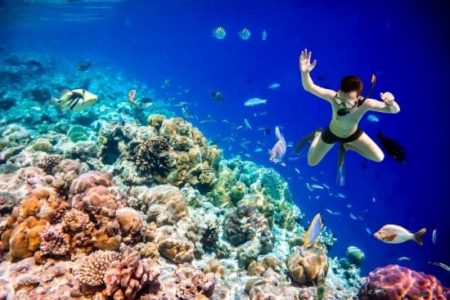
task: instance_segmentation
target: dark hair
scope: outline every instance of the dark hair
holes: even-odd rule
[[[349,93],[350,92],[355,91],[358,93],[358,97],[360,95],[363,89],[363,84],[360,78],[356,76],[350,75],[349,75],[342,78],[340,86],[340,90],[345,93]]]

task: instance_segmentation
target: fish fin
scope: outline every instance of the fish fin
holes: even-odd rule
[[[423,244],[422,236],[426,233],[426,228],[423,228],[418,231],[419,232],[414,233],[414,241],[420,245],[424,245]]]
[[[313,139],[318,131],[322,131],[322,128],[318,128],[312,132],[301,139],[296,145],[294,149],[294,152],[297,154],[301,152],[306,143],[314,141],[313,140]]]
[[[71,90],[67,89],[63,89],[60,93],[60,98],[61,98],[68,93],[71,93]]]
[[[337,175],[336,181],[339,186],[344,186],[345,184],[345,155],[346,151],[344,145],[342,144],[340,144],[339,152],[338,156]]]
[[[275,134],[277,139],[280,140],[282,139],[282,135],[278,126],[276,126],[275,129]]]

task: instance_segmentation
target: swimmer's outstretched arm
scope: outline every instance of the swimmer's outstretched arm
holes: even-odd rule
[[[304,89],[309,92],[316,96],[328,101],[332,101],[333,97],[337,94],[335,91],[317,86],[312,80],[310,73],[315,67],[318,61],[314,60],[311,64],[311,58],[312,52],[306,49],[301,52],[299,59],[299,65],[301,76],[302,84]]]
[[[392,93],[388,92],[384,92],[386,93],[380,93],[380,98],[381,96],[382,101],[371,99],[370,98],[365,101],[365,105],[367,105],[367,109],[371,111],[375,111],[380,112],[395,114],[400,112],[400,108],[394,97]]]

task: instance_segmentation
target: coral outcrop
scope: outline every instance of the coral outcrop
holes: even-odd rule
[[[450,298],[450,289],[443,287],[441,283],[433,276],[411,270],[405,267],[394,265],[389,265],[384,267],[378,268],[371,272],[367,276],[366,281],[361,288],[358,295],[359,299],[364,300],[373,300],[390,299],[394,300],[409,299],[423,299],[444,300]]]
[[[308,285],[306,286],[316,285],[326,277],[328,270],[328,262],[327,257],[323,249],[318,247],[313,247],[309,248],[303,249],[298,248],[294,249],[292,253],[289,257],[287,263],[288,269],[290,275],[294,281],[302,285]]]

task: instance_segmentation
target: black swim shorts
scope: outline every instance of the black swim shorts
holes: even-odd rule
[[[363,130],[358,127],[358,129],[351,135],[345,138],[339,137],[332,133],[329,127],[327,127],[325,131],[321,134],[321,138],[325,143],[329,144],[333,144],[338,142],[341,143],[348,143],[356,140],[363,134]]]

